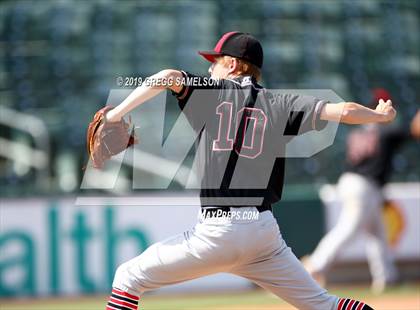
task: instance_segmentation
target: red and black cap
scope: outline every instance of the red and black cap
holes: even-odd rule
[[[217,43],[213,51],[199,51],[198,53],[202,56],[207,60],[211,62],[215,62],[215,58],[223,55],[227,55],[238,58],[243,59],[255,65],[259,68],[261,68],[263,63],[263,50],[261,45],[259,41],[250,34],[235,31],[231,32],[225,33]]]
[[[376,88],[371,91],[371,100],[369,105],[368,106],[374,109],[377,105],[380,99],[382,99],[386,102],[388,100],[392,100],[392,97],[389,91],[384,88]]]
[[[391,100],[391,94],[386,89],[382,88],[376,88],[372,90],[372,99],[373,103],[377,104],[380,99],[383,99],[384,101]]]

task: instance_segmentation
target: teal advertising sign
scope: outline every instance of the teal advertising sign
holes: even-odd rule
[[[136,222],[136,213],[134,208],[118,208],[111,206],[91,206],[84,208],[74,206],[70,200],[52,202],[37,200],[26,200],[24,201],[2,201],[0,211],[1,218],[0,227],[0,296],[49,295],[62,294],[103,292],[111,286],[114,272],[118,265],[127,259],[137,256],[150,245],[150,238],[147,229],[142,225]]]

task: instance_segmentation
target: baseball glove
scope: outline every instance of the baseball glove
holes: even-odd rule
[[[106,160],[119,153],[134,144],[138,142],[131,127],[131,121],[128,123],[123,119],[117,122],[108,122],[105,117],[106,113],[114,108],[110,106],[106,106],[95,113],[93,119],[90,123],[87,132],[87,150],[94,167],[99,169],[103,167]]]

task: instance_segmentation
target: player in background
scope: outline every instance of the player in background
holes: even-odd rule
[[[243,212],[248,211],[259,212],[258,219],[243,221],[215,216],[202,219],[190,230],[152,245],[140,255],[119,266],[115,274],[112,293],[107,306],[108,310],[123,309],[136,309],[140,297],[144,292],[168,285],[178,283],[218,272],[229,272],[248,279],[300,309],[339,310],[364,310],[372,308],[361,302],[332,295],[318,285],[308,273],[283,240],[277,222],[272,213],[271,204],[279,200],[283,186],[284,170],[284,157],[275,161],[268,187],[260,192],[250,188],[235,192],[229,188],[229,182],[223,181],[219,189],[202,188],[200,194],[203,211],[207,213],[216,210]],[[263,61],[263,51],[260,43],[251,35],[238,32],[228,32],[220,39],[213,51],[199,53],[212,63],[209,71],[212,82],[205,77],[197,77],[199,86],[186,83],[170,83],[196,76],[183,71],[168,69],[153,75],[151,79],[168,82],[153,86],[149,83],[136,88],[124,101],[106,115],[108,121],[118,121],[133,109],[168,88],[178,98],[178,103],[194,129],[201,132],[201,122],[196,118],[204,115],[213,115],[206,123],[201,138],[208,152],[204,154],[207,161],[203,177],[204,181],[212,174],[224,174],[230,181],[239,155],[248,168],[241,171],[243,180],[252,180],[255,174],[254,163],[264,166],[264,161],[257,161],[265,156],[271,144],[262,142],[282,138],[283,132],[277,131],[288,121],[282,117],[296,111],[301,118],[299,134],[312,130],[319,130],[325,127],[327,121],[360,124],[392,121],[396,114],[391,101],[380,101],[374,110],[352,102],[330,103],[313,97],[290,94],[280,96],[274,101],[263,101],[258,107],[255,101],[259,94],[264,94],[265,90],[258,82]],[[229,130],[220,125],[225,115],[231,121],[225,125],[238,129],[238,134],[249,131],[244,123],[249,118],[248,111],[256,112],[253,129],[262,134],[260,153],[242,157],[249,149],[241,149],[241,139],[229,139]],[[262,197],[263,203],[255,205],[205,205],[206,198],[211,197],[226,199],[236,196],[248,198],[254,194]],[[197,89],[213,90],[210,100],[189,103]],[[221,172],[219,162],[225,156],[230,157],[227,165]],[[239,111],[244,111],[243,116],[232,119]],[[190,113],[198,105],[199,114]]]
[[[407,125],[401,126],[378,124],[368,124],[352,130],[347,137],[346,156],[346,167],[345,171],[338,180],[337,191],[343,207],[338,220],[334,227],[324,236],[312,254],[302,259],[305,267],[310,274],[322,285],[325,281],[325,274],[334,262],[338,255],[361,230],[366,238],[366,250],[369,267],[372,279],[372,291],[381,294],[388,284],[392,284],[397,280],[398,274],[391,254],[388,247],[382,213],[382,208],[384,201],[382,187],[388,181],[392,168],[392,159],[402,145],[407,141],[413,138],[420,139],[420,112],[417,113],[411,122],[410,129]],[[371,107],[379,97],[389,101],[392,96],[384,89],[373,89]]]

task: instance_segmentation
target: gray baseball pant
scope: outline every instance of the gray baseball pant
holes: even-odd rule
[[[337,309],[338,297],[329,294],[314,281],[286,244],[282,237],[276,220],[270,210],[259,213],[258,219],[228,218],[201,218],[194,228],[190,230],[154,244],[137,257],[119,266],[115,275],[113,286],[134,295],[139,296],[145,292],[167,285],[173,284],[220,272],[228,272],[248,279],[300,309],[321,310]],[[254,206],[244,208],[230,208],[236,212],[258,212]]]

